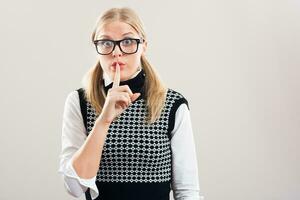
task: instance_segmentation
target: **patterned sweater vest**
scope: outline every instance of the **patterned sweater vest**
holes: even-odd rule
[[[172,167],[172,154],[170,145],[171,133],[174,127],[176,109],[183,103],[189,104],[184,96],[177,92],[169,88],[167,92],[166,102],[161,115],[153,124],[148,125],[145,121],[147,113],[146,102],[142,95],[135,101],[114,121],[110,125],[103,149],[98,173],[96,179],[96,184],[99,191],[99,196],[95,199],[100,200],[169,200],[169,194],[171,189]],[[84,88],[79,88],[78,91],[80,99],[80,104],[85,126],[87,130],[87,135],[91,131],[98,116],[96,115],[95,110],[91,104],[84,99]],[[89,188],[85,194],[87,200],[91,199]]]

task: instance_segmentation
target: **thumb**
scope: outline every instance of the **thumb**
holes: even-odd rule
[[[132,99],[132,102],[136,100],[141,94],[142,93],[134,93],[132,96],[131,101]]]

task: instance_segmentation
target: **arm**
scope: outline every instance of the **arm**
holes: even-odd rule
[[[173,195],[175,200],[199,200],[203,198],[199,193],[200,192],[198,178],[198,170],[196,153],[193,134],[189,110],[186,104],[182,103],[178,108],[175,115],[175,121],[174,128],[171,133],[172,139],[171,138],[172,158],[172,185]]]
[[[88,187],[91,189],[91,195],[93,199],[97,197],[99,193],[95,183],[96,176],[99,166],[103,145],[108,127],[97,122],[87,138],[86,134],[86,130],[84,126],[80,109],[79,98],[77,91],[73,91],[68,96],[66,100],[63,117],[62,134],[62,150],[60,156],[60,165],[59,172],[63,174],[64,184],[67,190],[72,196],[79,197],[86,191]]]

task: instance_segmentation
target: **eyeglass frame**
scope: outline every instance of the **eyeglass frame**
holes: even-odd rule
[[[127,54],[133,54],[137,52],[139,47],[139,43],[140,44],[144,43],[145,39],[141,38],[142,39],[136,38],[123,38],[125,39],[118,40],[104,39],[94,40],[93,42],[95,46],[97,53],[101,55],[107,55],[111,54],[114,50],[116,46],[117,44],[119,48],[122,53]],[[123,40],[127,40],[128,39],[135,40],[137,43],[137,47],[135,51],[136,52],[128,53],[124,52],[121,47],[120,44],[120,42],[125,41]],[[114,45],[111,51],[112,52],[106,53],[108,54],[103,54],[98,51],[97,44],[100,41],[109,41],[113,42]]]

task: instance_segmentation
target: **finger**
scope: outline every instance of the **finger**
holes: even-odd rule
[[[113,84],[112,88],[118,87],[120,83],[120,67],[118,63],[117,62],[116,66],[114,78]]]
[[[117,104],[116,105],[118,109],[123,109],[124,111],[124,105],[122,103],[119,103]]]
[[[128,85],[121,85],[123,86],[119,86],[117,90],[117,91],[122,92],[126,92],[131,96],[134,94],[132,92]]]
[[[126,104],[129,105],[131,103],[131,99],[130,95],[126,92],[122,92],[120,93],[123,98],[124,96],[126,100]]]
[[[134,93],[131,98],[131,102],[135,101],[141,94],[142,93]]]
[[[125,92],[125,95],[128,100],[128,106],[131,102],[131,95],[129,95],[129,94]]]
[[[123,110],[127,108],[125,107],[127,107],[125,103],[121,102],[120,101],[119,105]]]
[[[125,108],[129,106],[130,102],[130,100],[125,96],[127,95],[122,95],[118,97],[117,105],[118,104],[122,106],[122,108]]]

